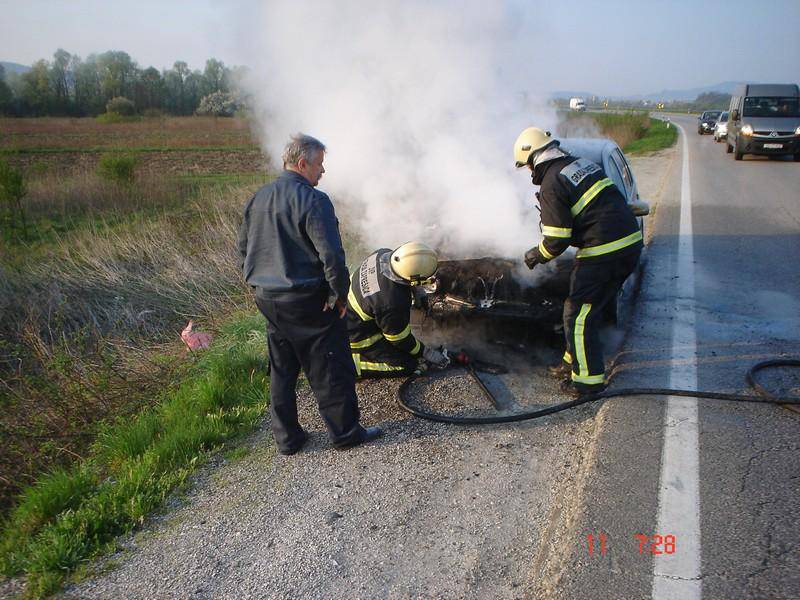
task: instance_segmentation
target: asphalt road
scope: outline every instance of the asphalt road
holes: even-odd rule
[[[800,597],[800,515],[797,508],[800,495],[800,415],[778,406],[657,397],[626,397],[608,401],[598,413],[599,433],[588,456],[572,518],[554,525],[550,560],[532,597],[570,598],[791,599]],[[683,387],[745,393],[744,374],[753,363],[777,356],[800,357],[800,164],[784,159],[747,156],[739,163],[708,135],[698,136],[693,117],[672,117],[685,131],[650,226],[653,236],[639,298],[613,387]],[[762,380],[785,393],[800,394],[800,375],[785,369],[764,375]]]

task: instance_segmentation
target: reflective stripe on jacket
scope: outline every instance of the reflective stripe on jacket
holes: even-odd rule
[[[365,259],[353,276],[348,294],[347,313],[347,321],[351,350],[363,351],[384,338],[398,349],[413,356],[419,356],[424,346],[415,337],[411,331],[410,314],[412,303],[412,293],[409,285],[391,272],[388,261],[392,250],[380,249]]]

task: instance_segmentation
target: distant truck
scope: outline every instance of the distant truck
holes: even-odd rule
[[[586,110],[586,105],[584,99],[575,97],[570,99],[569,106],[571,110],[579,111],[581,112]]]

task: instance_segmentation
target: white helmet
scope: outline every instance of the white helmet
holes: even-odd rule
[[[520,168],[526,166],[534,153],[552,144],[558,144],[559,142],[551,137],[551,133],[535,127],[531,127],[524,130],[518,137],[514,144],[514,151],[515,167]]]
[[[438,267],[438,258],[436,252],[425,244],[418,242],[407,242],[393,251],[390,257],[390,263],[392,271],[401,278],[413,284],[421,283],[431,277],[436,271]]]

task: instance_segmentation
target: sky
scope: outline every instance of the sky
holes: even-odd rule
[[[540,1],[482,2],[482,11],[494,11],[499,5],[512,5],[533,22],[533,35],[521,41],[515,52],[527,59],[527,66],[516,75],[521,78],[534,76],[544,91],[576,90],[612,96],[654,93],[662,90],[700,87],[724,81],[800,82],[800,0],[600,0],[571,0],[567,2]],[[0,0],[0,60],[29,65],[40,58],[50,59],[58,47],[85,58],[90,52],[126,50],[140,66],[170,67],[176,60],[185,60],[191,68],[202,68],[207,58],[215,57],[230,65],[250,65],[255,63],[247,45],[260,35],[255,15],[272,2],[253,0],[139,0],[133,3],[114,0]],[[395,6],[397,0],[364,0],[363,11]],[[454,7],[452,19],[462,18],[461,11]]]

